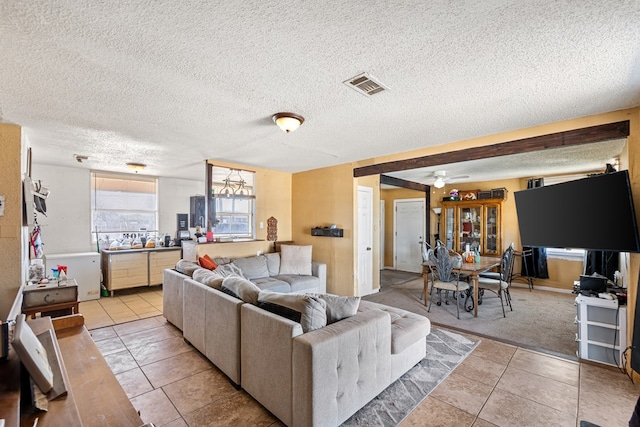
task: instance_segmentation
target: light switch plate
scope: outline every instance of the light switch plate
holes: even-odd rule
[[[4,216],[5,201],[5,197],[4,195],[0,195],[0,216]]]

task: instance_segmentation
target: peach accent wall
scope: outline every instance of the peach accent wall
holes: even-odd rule
[[[21,130],[19,126],[4,124],[0,124],[0,195],[5,196],[4,215],[0,217],[0,270],[2,274],[2,280],[0,280],[0,319],[5,320],[22,282],[23,262],[22,227],[22,186],[21,167],[22,151]]]
[[[354,273],[355,257],[354,235],[356,228],[354,222],[354,212],[357,212],[356,206],[357,184],[353,177],[353,164],[344,164],[333,167],[324,168],[293,174],[292,197],[292,215],[293,219],[292,234],[293,240],[298,244],[313,244],[313,259],[327,264],[327,292],[340,295],[355,295],[357,287]],[[317,226],[324,227],[332,224],[344,229],[344,238],[321,237],[311,236],[311,228]]]

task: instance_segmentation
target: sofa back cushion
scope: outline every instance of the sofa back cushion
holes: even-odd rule
[[[252,256],[239,258],[235,258],[233,261],[234,264],[239,267],[243,274],[245,278],[250,280],[255,279],[265,278],[269,277],[269,272],[267,263],[267,259],[262,255],[258,256]]]
[[[360,302],[360,297],[354,296],[342,296],[330,294],[311,294],[327,302],[326,303],[326,308],[327,324],[331,324],[346,318],[353,316],[357,313]]]
[[[199,264],[195,262],[182,259],[177,262],[177,263],[175,268],[178,272],[186,275],[190,277],[192,277],[194,271],[201,268]]]
[[[285,294],[266,291],[260,291],[258,298],[259,306],[264,309],[275,313],[299,322],[302,328],[304,333],[322,328],[327,325],[326,306],[326,302],[318,297],[308,294]],[[285,314],[295,312],[294,319]],[[297,319],[299,312],[299,321]]]
[[[281,245],[281,252],[280,275],[312,275],[312,246],[310,245],[301,246],[297,245]]]
[[[195,271],[192,278],[196,281],[205,285],[216,289],[221,290],[224,277],[215,271],[211,271],[203,268]]]
[[[273,253],[268,253],[264,254],[265,259],[266,258],[269,275],[271,277],[280,275],[280,254],[276,252]]]
[[[256,305],[258,301],[258,296],[260,292],[260,288],[248,280],[244,278],[234,275],[229,275],[223,279],[221,287],[222,287],[222,291],[237,298],[242,300],[242,301]]]

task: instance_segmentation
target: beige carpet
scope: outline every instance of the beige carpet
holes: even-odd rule
[[[452,299],[448,305],[437,306],[435,299],[429,314],[421,299],[423,283],[421,278],[404,283],[386,286],[378,293],[363,297],[364,299],[404,309],[427,317],[436,325],[440,325],[533,349],[576,359],[577,342],[575,342],[576,326],[574,322],[576,311],[574,304],[575,295],[537,290],[530,291],[526,288],[510,287],[513,311],[506,308],[506,318],[503,317],[499,298],[491,292],[486,292],[476,318],[461,307],[460,319],[456,319],[456,308]]]

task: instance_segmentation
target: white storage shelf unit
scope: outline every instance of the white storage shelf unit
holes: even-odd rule
[[[576,340],[578,344],[578,350],[577,354],[579,358],[620,367],[623,353],[627,346],[626,307],[620,307],[617,300],[612,300],[580,295],[576,298],[577,314],[576,320],[577,326]]]

